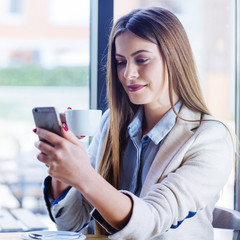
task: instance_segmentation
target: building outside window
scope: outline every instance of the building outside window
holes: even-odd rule
[[[9,13],[12,14],[22,14],[23,10],[23,0],[10,0],[9,3]]]
[[[90,2],[74,0],[49,0],[43,1],[21,0],[3,0],[0,9],[0,122],[0,190],[7,186],[15,198],[9,198],[3,195],[0,206],[8,208],[24,207],[36,213],[46,213],[45,205],[42,196],[42,182],[47,174],[47,168],[36,159],[37,151],[34,147],[34,142],[38,139],[32,131],[35,127],[32,115],[32,108],[38,106],[55,106],[60,112],[64,112],[68,107],[85,109],[89,107],[89,16]]]

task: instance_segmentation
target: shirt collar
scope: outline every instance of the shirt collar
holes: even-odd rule
[[[176,115],[173,110],[174,109],[170,109],[163,117],[151,130],[148,134],[145,134],[157,145],[163,138],[167,137],[166,136],[170,131],[173,127],[176,121],[177,116]],[[131,123],[129,124],[128,129],[129,134],[132,139],[137,137],[140,141],[142,133],[142,127],[143,109],[143,105],[138,111],[135,117]],[[183,102],[179,101],[175,105],[174,107],[176,112],[178,113],[181,107],[182,103]]]
[[[137,112],[136,115],[131,123],[129,124],[128,129],[129,134],[131,138],[136,138],[134,137],[141,136],[142,134],[142,127],[143,111],[143,106],[141,106]]]

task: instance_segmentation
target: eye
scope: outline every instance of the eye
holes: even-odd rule
[[[126,65],[126,61],[120,60],[116,60],[116,65],[118,66],[122,66]]]
[[[138,58],[140,59],[136,59],[136,62],[139,64],[143,64],[148,62],[150,60],[147,58]]]

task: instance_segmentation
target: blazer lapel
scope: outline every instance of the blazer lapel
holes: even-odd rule
[[[140,196],[141,197],[145,196],[153,184],[157,183],[160,178],[171,161],[176,154],[183,146],[187,141],[194,133],[193,129],[195,129],[199,126],[200,122],[189,122],[182,120],[178,118],[175,125],[163,143],[154,160],[151,166],[144,183],[142,189]],[[184,105],[183,105],[179,113],[182,118],[189,120],[200,120],[201,116],[200,112],[194,112],[190,110]]]

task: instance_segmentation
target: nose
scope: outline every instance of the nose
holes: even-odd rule
[[[124,78],[127,79],[134,79],[138,78],[139,75],[137,66],[132,63],[127,63],[124,73]]]

